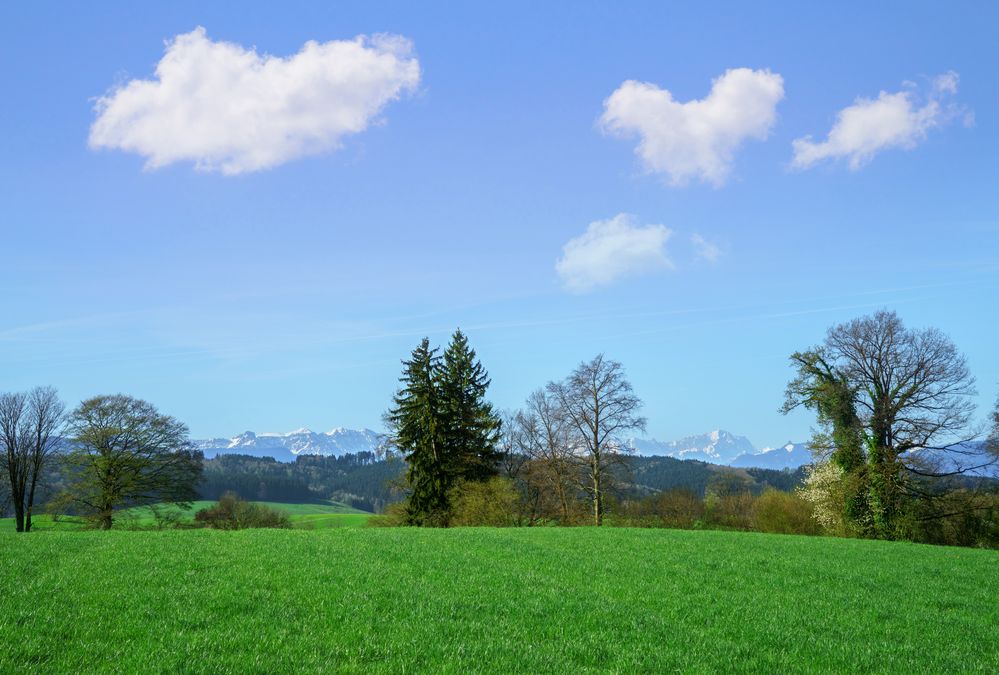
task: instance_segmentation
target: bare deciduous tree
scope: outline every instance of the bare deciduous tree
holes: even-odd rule
[[[614,469],[622,465],[631,451],[622,437],[626,433],[645,429],[646,420],[637,414],[643,402],[634,394],[621,363],[606,359],[602,353],[590,361],[581,363],[564,381],[549,383],[548,391],[558,403],[570,427],[574,456],[581,461],[584,478],[580,486],[590,497],[595,525],[602,526],[606,493],[614,479]]]
[[[535,487],[541,495],[548,495],[554,503],[561,522],[566,523],[570,520],[571,507],[575,495],[579,472],[577,459],[573,453],[574,449],[570,421],[559,400],[550,390],[538,389],[528,397],[525,408],[516,415],[516,428],[520,430],[520,444],[522,453],[530,459],[525,469],[529,484]]]
[[[995,407],[991,415],[992,428],[990,436],[987,443],[987,448],[992,455],[999,457],[999,400],[997,400]]]
[[[56,390],[50,387],[38,387],[27,393],[8,393],[0,395],[0,443],[3,451],[0,455],[0,466],[9,485],[8,499],[12,502],[15,515],[15,527],[18,532],[30,532],[32,525],[32,516],[36,492],[45,468],[58,442],[57,433],[63,422],[65,407],[58,397]]]
[[[892,536],[904,496],[926,496],[909,477],[942,478],[982,468],[981,456],[966,445],[976,434],[969,427],[974,410],[975,384],[963,355],[943,333],[936,329],[913,330],[906,327],[895,312],[881,311],[830,328],[823,346],[791,356],[799,375],[789,384],[785,412],[801,404],[818,410],[820,421],[832,427],[824,442],[832,441],[840,453],[847,450],[858,456],[855,462],[839,462],[844,470],[858,473],[867,487],[867,506],[877,536]],[[848,448],[846,441],[856,434],[858,448]]]
[[[12,503],[15,516],[15,524],[17,532],[24,532],[24,495],[27,482],[28,465],[25,455],[29,439],[27,428],[27,396],[22,393],[0,393],[0,440],[3,444],[2,465],[4,476],[8,483],[9,498]]]

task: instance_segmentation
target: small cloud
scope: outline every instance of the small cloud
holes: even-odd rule
[[[685,185],[693,178],[721,186],[732,169],[735,151],[748,139],[765,140],[776,120],[776,106],[784,95],[782,76],[767,70],[729,69],[714,81],[707,97],[682,103],[674,100],[670,92],[653,84],[630,80],[625,82],[605,100],[601,124],[605,131],[623,137],[639,137],[636,151],[648,171],[665,175],[673,186]]]
[[[933,88],[935,92],[943,94],[956,94],[958,89],[959,75],[956,71],[951,70],[944,74],[935,77],[933,81]]]
[[[557,262],[555,268],[566,289],[573,292],[582,293],[613,282],[627,276],[632,276],[660,269],[671,269],[673,265],[666,253],[665,246],[672,233],[667,227],[658,224],[638,225],[632,215],[620,214],[611,219],[591,222],[583,234],[572,239],[563,246],[563,255]]]
[[[695,260],[702,260],[714,264],[720,257],[722,252],[720,247],[716,244],[707,240],[700,234],[695,233],[691,235],[690,240],[694,247],[695,251]]]
[[[99,98],[95,107],[97,117],[90,130],[89,144],[92,149],[116,149],[143,155],[149,170],[184,161],[192,162],[197,169],[231,175],[274,167],[295,159],[336,149],[344,136],[361,132],[374,122],[385,105],[418,86],[421,71],[410,41],[395,35],[360,36],[352,40],[306,43],[298,53],[287,57],[263,55],[234,43],[210,41],[203,27],[167,42],[164,56],[156,66],[154,79],[130,81]]]
[[[956,72],[950,71],[933,79],[924,103],[920,105],[917,87],[911,84],[898,93],[880,92],[877,99],[858,98],[853,105],[839,111],[835,122],[824,141],[815,143],[810,135],[792,141],[794,154],[791,166],[796,169],[806,169],[826,159],[847,158],[850,170],[857,170],[870,161],[881,151],[893,148],[912,149],[924,140],[929,130],[947,123],[961,115],[966,126],[974,125],[974,115],[953,104],[945,105],[941,100],[957,93],[959,77]]]

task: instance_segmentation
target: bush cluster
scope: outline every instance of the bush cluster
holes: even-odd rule
[[[661,527],[681,529],[717,529],[812,535],[822,534],[821,525],[814,519],[811,505],[796,494],[770,489],[758,496],[746,491],[717,492],[711,491],[702,499],[695,493],[686,489],[676,489],[658,493],[644,498],[624,501],[617,505],[613,524],[638,527]]]
[[[238,530],[252,528],[290,528],[290,522],[289,517],[283,513],[267,506],[246,501],[233,492],[227,492],[221,496],[216,505],[199,511],[195,515],[195,521],[211,528],[225,530]]]

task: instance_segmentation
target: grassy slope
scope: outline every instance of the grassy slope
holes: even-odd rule
[[[43,532],[29,536],[0,535],[0,672],[31,670],[103,670],[284,671],[296,669],[349,671],[478,670],[737,670],[918,671],[999,670],[999,553],[892,543],[738,533],[616,529],[425,530],[368,528],[305,532],[293,531]]]
[[[270,502],[256,502],[289,514],[292,527],[303,529],[325,529],[335,527],[356,527],[364,525],[371,514],[335,501],[323,503],[295,504]],[[120,529],[147,528],[154,526],[155,520],[148,508],[139,507],[128,510],[116,519],[116,527]],[[33,530],[42,531],[83,529],[83,522],[77,518],[63,517],[56,522],[49,516],[42,514],[33,517]],[[182,519],[189,522],[193,521],[195,512],[214,505],[214,501],[194,501],[191,509],[184,514]],[[14,518],[0,519],[0,532],[14,529]]]

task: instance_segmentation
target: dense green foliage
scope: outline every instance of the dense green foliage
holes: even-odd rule
[[[447,347],[440,365],[439,382],[443,416],[442,420],[445,454],[455,464],[454,471],[460,479],[467,482],[484,481],[496,475],[501,455],[497,448],[499,437],[500,419],[485,397],[491,381],[464,334],[458,329]]]
[[[386,416],[386,422],[391,430],[393,444],[403,455],[407,464],[406,479],[409,489],[407,508],[412,524],[445,524],[449,507],[448,496],[457,479],[452,464],[445,455],[443,407],[439,389],[439,357],[429,345],[429,340],[424,338],[408,360],[403,362],[404,372],[400,378],[401,388],[394,398],[394,406]]]
[[[68,429],[71,441],[70,451],[62,459],[68,479],[63,502],[73,505],[75,511],[91,518],[104,530],[112,527],[115,511],[123,507],[164,502],[189,503],[198,497],[196,487],[202,472],[202,454],[189,446],[187,426],[174,418],[162,414],[150,403],[124,395],[97,396],[84,401],[69,415]]]
[[[758,494],[769,488],[785,491],[790,491],[799,486],[804,478],[804,469],[788,470],[758,469],[754,468],[744,469],[725,467],[694,460],[681,460],[670,457],[636,457],[629,457],[630,480],[625,481],[634,485],[635,490],[663,491],[681,488],[690,490],[702,497],[706,494],[709,484],[718,481],[720,475],[735,474],[747,480],[751,492]]]
[[[346,503],[365,511],[380,511],[390,500],[400,498],[393,494],[393,483],[400,483],[405,464],[390,454],[386,461],[380,461],[370,451],[338,457],[300,456],[293,462],[285,463],[269,458],[260,458],[243,455],[221,455],[204,462],[204,473],[197,489],[202,499],[216,499],[229,490],[247,499],[261,501],[297,502],[304,503],[330,499]]]
[[[497,474],[500,455],[497,445],[500,420],[485,397],[489,382],[488,376],[461,330],[455,332],[442,360],[425,337],[404,364],[400,388],[393,399],[393,406],[384,418],[391,432],[391,444],[402,454],[407,464],[406,481],[408,488],[406,507],[409,523],[415,525],[447,526],[450,516],[452,490],[461,482],[486,480]]]
[[[42,532],[29,537],[0,535],[0,603],[0,672],[100,671],[269,672],[312,671],[385,672],[711,671],[772,672],[994,672],[999,669],[997,553],[889,542],[736,533],[604,528],[432,529],[302,531]]]

